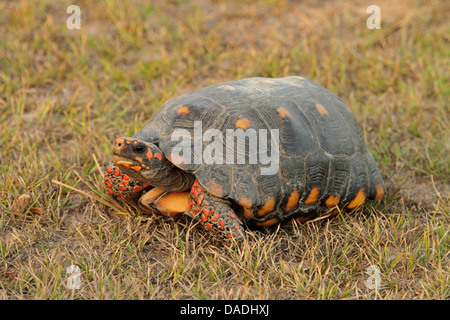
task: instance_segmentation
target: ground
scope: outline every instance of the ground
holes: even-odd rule
[[[66,24],[69,1],[0,1],[0,174],[0,299],[392,299],[449,299],[449,150],[449,1],[276,1],[272,0],[242,1],[201,0],[189,1],[76,1],[81,10],[81,28],[70,30]],[[109,198],[102,188],[102,168],[110,161],[112,141],[119,136],[134,135],[162,103],[173,97],[207,85],[250,76],[278,77],[297,74],[309,78],[339,95],[352,109],[385,180],[388,195],[380,202],[367,204],[363,210],[331,219],[261,231],[249,231],[242,246],[223,247],[186,216],[176,221],[155,215],[144,215]],[[381,11],[381,29],[368,29],[366,7],[377,4]],[[14,209],[13,203],[22,194],[29,194],[33,202],[23,213]]]

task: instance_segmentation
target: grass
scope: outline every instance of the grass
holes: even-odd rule
[[[445,1],[377,2],[381,9],[381,30],[366,29],[367,3],[357,0],[335,4],[310,1],[176,1],[86,1],[77,2],[81,9],[81,30],[67,30],[66,25],[68,3],[64,1],[20,1],[0,3],[0,139],[0,299],[449,299],[449,140],[449,4]],[[102,193],[100,168],[109,161],[112,141],[116,136],[131,135],[141,129],[155,109],[170,98],[207,85],[244,77],[261,76],[276,77],[301,74],[332,90],[344,99],[352,109],[383,174],[388,190],[386,198],[355,213],[328,220],[258,232],[250,231],[242,246],[227,248],[214,241],[187,217],[174,221],[158,216],[144,216],[114,202]],[[29,193],[42,214],[14,214],[11,209],[15,199],[23,193]],[[68,289],[69,265],[79,266],[82,280],[80,289]],[[370,290],[366,284],[370,265],[380,269],[380,288]]]

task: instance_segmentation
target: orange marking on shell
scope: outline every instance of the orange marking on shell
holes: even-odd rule
[[[190,112],[190,111],[189,107],[185,106],[181,106],[177,111],[177,114],[181,115],[182,114],[189,114]]]
[[[242,119],[238,119],[235,123],[235,127],[237,128],[246,129],[250,128],[251,124],[250,120],[246,118],[240,118]]]
[[[310,193],[304,203],[305,204],[313,204],[317,202],[318,200],[319,189],[316,185],[315,187],[313,187]]]
[[[211,181],[209,184],[208,191],[215,196],[220,197],[224,196],[223,195],[223,189],[222,185],[214,181]]]
[[[261,226],[267,226],[265,227],[271,226],[277,223],[278,221],[278,219],[277,218],[273,218],[266,221],[262,222],[256,222],[256,225]]]
[[[266,201],[264,205],[257,211],[257,213],[259,216],[263,216],[268,213],[273,211],[275,206],[275,199],[273,196],[269,196]]]
[[[294,208],[298,206],[300,195],[297,189],[294,189],[291,193],[288,199],[288,201],[285,207],[285,211],[288,212]]]
[[[278,110],[277,111],[281,116],[283,118],[289,117],[291,116],[289,112],[285,109],[281,107],[280,107],[276,109]]]
[[[354,199],[348,204],[347,208],[352,209],[357,207],[363,204],[364,203],[366,198],[364,189],[360,189]]]
[[[318,112],[322,115],[327,115],[329,114],[327,110],[324,106],[320,104],[316,104],[315,106]]]
[[[376,193],[375,200],[381,200],[384,196],[384,189],[382,185],[381,184],[377,184],[376,187]]]
[[[246,208],[252,208],[252,202],[251,198],[245,196],[243,197],[242,197],[238,203],[240,205]]]
[[[333,195],[329,196],[325,202],[325,206],[328,207],[333,207],[339,204],[340,200],[340,196],[331,196]]]
[[[142,169],[141,166],[131,166],[130,168],[134,170],[139,171]]]

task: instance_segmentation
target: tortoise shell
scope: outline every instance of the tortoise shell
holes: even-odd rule
[[[242,210],[246,219],[254,221],[261,225],[285,221],[294,217],[300,217],[306,220],[337,207],[356,208],[367,199],[381,199],[385,189],[382,177],[372,154],[367,147],[360,129],[351,111],[339,97],[314,82],[302,77],[266,78],[255,77],[228,82],[211,86],[179,96],[163,104],[153,115],[149,122],[133,138],[152,143],[159,147],[165,157],[183,171],[193,174],[200,184],[212,195],[230,200],[238,210]],[[273,133],[278,132],[278,141],[266,136],[269,152],[278,152],[276,171],[271,174],[261,174],[261,168],[269,166],[249,161],[254,149],[247,145],[245,149],[235,151],[226,146],[221,163],[196,158],[194,152],[186,155],[175,152],[180,145],[181,138],[174,139],[173,132],[180,132],[186,136],[206,134],[209,129],[215,129],[215,139],[225,141],[228,130],[236,130]],[[205,151],[213,141],[204,138],[183,140],[183,146]],[[237,158],[239,152],[246,158],[245,163],[225,161],[227,151]],[[181,156],[174,160],[174,154]],[[260,157],[261,149],[256,149]]]

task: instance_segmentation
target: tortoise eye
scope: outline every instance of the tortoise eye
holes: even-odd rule
[[[142,145],[138,145],[133,147],[133,151],[136,153],[142,153],[147,149]]]

